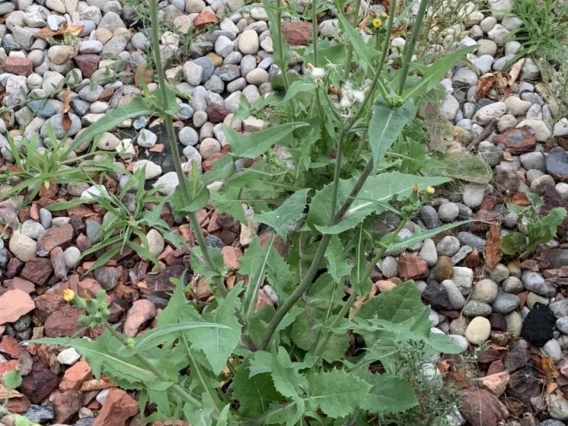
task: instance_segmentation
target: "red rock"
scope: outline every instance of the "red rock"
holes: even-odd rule
[[[73,237],[73,228],[71,224],[66,224],[59,227],[53,227],[49,229],[38,238],[38,256],[44,257],[48,255],[53,248],[61,246],[71,241]]]
[[[80,251],[83,252],[90,248],[91,247],[91,243],[87,236],[85,234],[81,234],[77,237],[76,242],[76,244]]]
[[[53,269],[55,276],[61,280],[67,280],[67,268],[65,263],[65,259],[63,251],[61,247],[55,247],[50,253],[50,257],[51,265]]]
[[[0,353],[6,354],[13,358],[19,358],[20,354],[24,351],[24,349],[13,336],[3,336],[0,345]]]
[[[44,363],[36,362],[33,366],[31,372],[23,378],[22,384],[19,390],[30,399],[34,404],[38,404],[48,396],[51,392],[57,388],[59,381],[58,376],[50,371],[48,367]]]
[[[138,403],[124,391],[117,388],[112,388],[109,392],[101,410],[92,426],[125,426],[128,419],[134,416],[138,413],[139,409]]]
[[[228,109],[221,105],[216,103],[212,103],[208,105],[205,111],[208,116],[208,121],[214,124],[217,124],[221,122],[231,113]]]
[[[74,391],[62,392],[56,391],[51,395],[50,400],[53,404],[55,416],[52,422],[57,424],[66,423],[73,415],[78,412],[83,405],[84,401],[84,394],[78,391]]]
[[[194,26],[196,29],[200,29],[204,27],[205,25],[210,24],[214,24],[218,22],[218,19],[215,13],[209,10],[205,9],[195,18],[193,22]]]
[[[534,130],[528,126],[524,126],[520,128],[512,128],[507,130],[501,134],[495,136],[494,141],[495,145],[502,144],[513,154],[521,154],[530,151],[532,151],[536,143],[536,138]]]
[[[62,380],[58,387],[62,391],[73,391],[79,390],[84,382],[92,378],[92,369],[86,361],[78,361],[78,362],[66,370]]]
[[[130,337],[135,337],[142,325],[156,316],[156,308],[154,304],[148,300],[144,299],[141,299],[134,302],[133,305],[128,312],[126,318],[123,328],[123,333]]]
[[[290,22],[286,24],[282,27],[282,34],[286,40],[290,45],[294,45],[298,46],[303,45],[307,46],[312,36],[312,24],[308,22],[302,21],[297,22]]]
[[[35,305],[29,294],[19,289],[9,290],[0,297],[0,325],[17,321],[22,316],[28,313],[34,309]]]
[[[78,321],[79,316],[83,314],[84,310],[69,306],[64,306],[62,309],[54,312],[48,317],[44,324],[45,330],[45,335],[48,337],[70,337],[76,335],[83,327]],[[78,334],[80,336],[84,335],[84,331]]]
[[[29,399],[24,396],[16,398],[12,398],[8,401],[7,408],[10,412],[18,414],[24,414],[28,409],[31,403]]]
[[[398,265],[398,269],[399,277],[404,280],[416,279],[420,279],[425,278],[428,274],[428,267],[427,263],[418,256],[419,255],[406,253],[399,257]]]
[[[396,284],[389,280],[380,280],[376,282],[375,281],[375,285],[380,292],[385,292],[389,290],[391,290],[396,287]]]
[[[51,314],[64,307],[66,303],[63,299],[62,292],[50,292],[42,294],[34,299],[36,306],[34,313],[43,324]]]
[[[229,269],[233,269],[237,270],[239,267],[239,261],[243,254],[241,250],[238,247],[226,246],[221,249],[224,263]]]
[[[9,282],[8,287],[8,289],[19,289],[29,294],[35,291],[35,285],[30,281],[23,279],[20,277],[15,277]]]
[[[33,64],[31,60],[27,58],[11,57],[7,57],[4,63],[4,67],[5,72],[27,77],[28,76],[33,73]]]
[[[84,77],[88,78],[92,76],[92,75],[98,68],[99,63],[101,59],[99,55],[93,54],[82,54],[76,56],[73,58],[78,67],[81,71]]]
[[[24,263],[15,257],[11,257],[9,261],[6,269],[6,273],[5,274],[6,278],[10,279],[16,276],[20,271]]]
[[[27,280],[38,286],[42,286],[46,284],[51,276],[53,272],[51,261],[49,259],[38,257],[33,257],[26,263],[23,269],[20,274],[20,278]]]
[[[147,291],[152,295],[163,298],[169,299],[171,293],[173,289],[173,285],[170,280],[171,277],[178,278],[183,274],[186,269],[184,265],[172,265],[162,269],[159,273],[146,275]],[[188,274],[185,274],[185,283],[186,285],[189,279]]]
[[[460,410],[462,414],[472,426],[484,426],[497,425],[501,421],[509,417],[507,409],[497,398],[497,397],[488,391],[477,387],[471,387],[460,391],[461,399],[461,405]]]
[[[502,395],[505,391],[510,379],[509,373],[505,371],[479,378],[481,385],[488,390],[498,397]]]
[[[18,360],[12,360],[8,361],[0,362],[0,378],[2,377],[4,373],[11,371],[17,368],[18,364]]]

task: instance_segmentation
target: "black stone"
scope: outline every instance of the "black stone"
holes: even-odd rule
[[[521,333],[522,337],[531,344],[540,347],[544,346],[547,342],[553,338],[553,332],[556,320],[551,310],[546,305],[539,303],[535,303],[533,310],[528,314],[524,321]]]
[[[213,248],[222,249],[225,245],[225,243],[218,237],[214,235],[210,234],[205,237],[205,241],[206,245]]]
[[[446,291],[441,284],[436,281],[430,281],[430,282],[422,294],[422,298],[425,304],[431,305],[434,310],[450,311],[454,309],[450,302],[448,295]]]

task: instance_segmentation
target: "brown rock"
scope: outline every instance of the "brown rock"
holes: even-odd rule
[[[221,250],[222,254],[224,263],[229,269],[233,269],[237,270],[239,267],[239,261],[243,254],[241,250],[238,247],[226,246]]]
[[[5,274],[6,278],[10,279],[16,276],[21,270],[23,265],[24,265],[22,261],[15,257],[11,257],[9,261],[6,270]]]
[[[45,335],[48,337],[70,337],[76,335],[81,329],[83,327],[78,321],[79,316],[83,314],[83,310],[70,306],[64,306],[62,309],[54,312],[48,317],[44,324],[45,330]],[[82,332],[77,335],[81,336],[85,333]]]
[[[13,358],[18,358],[24,350],[23,346],[19,345],[18,341],[14,337],[10,336],[3,336],[0,345],[0,353],[6,354]]]
[[[142,325],[156,316],[156,308],[154,304],[148,300],[144,299],[141,299],[134,302],[133,305],[128,312],[126,318],[123,328],[123,333],[130,337],[135,337]]]
[[[22,316],[28,313],[34,309],[35,305],[29,294],[19,289],[9,290],[0,297],[0,325],[17,321]]]
[[[20,389],[20,391],[30,399],[34,404],[38,404],[48,396],[51,392],[57,388],[59,381],[58,376],[51,372],[47,366],[41,362],[37,362],[33,365],[31,373],[24,377]]]
[[[78,391],[72,391],[64,392],[56,391],[51,395],[50,400],[53,404],[55,416],[52,423],[67,423],[75,413],[77,413],[84,403],[84,394]]]
[[[101,59],[99,55],[95,54],[82,54],[76,56],[73,58],[78,67],[82,72],[83,76],[87,78],[91,77],[92,75],[98,68],[99,63]]]
[[[138,413],[138,403],[124,391],[117,388],[112,388],[109,392],[101,410],[92,426],[125,426],[128,419],[134,416]]]
[[[34,312],[35,314],[42,323],[44,323],[50,315],[65,306],[66,302],[63,300],[62,293],[53,292],[49,292],[35,298],[36,308]]]
[[[398,265],[398,269],[399,277],[404,280],[415,279],[420,279],[425,278],[428,274],[428,267],[427,263],[423,260],[416,254],[405,253],[399,257]]]
[[[472,387],[461,390],[460,394],[462,398],[460,410],[462,414],[472,426],[496,426],[501,421],[509,417],[509,414],[506,407],[499,401],[495,395],[484,389],[476,387]]]
[[[53,269],[55,276],[61,280],[67,280],[67,268],[65,263],[65,259],[63,251],[60,247],[55,247],[50,253],[50,257],[51,265]]]
[[[12,398],[8,401],[7,408],[10,412],[20,414],[24,414],[28,409],[31,403],[29,399],[22,395],[21,397],[13,398]]]
[[[273,307],[274,305],[270,298],[263,292],[265,291],[259,291],[257,301],[256,311],[254,312],[258,312],[261,310],[266,306]]]
[[[303,45],[307,46],[312,36],[312,24],[304,21],[298,22],[290,22],[286,24],[282,27],[282,34],[286,40],[290,45],[294,45],[298,46]]]
[[[498,165],[494,170],[494,178],[495,182],[498,186],[497,187],[505,190],[509,193],[518,191],[520,184],[520,180],[519,176],[515,173],[507,170]],[[489,208],[483,208],[480,205],[480,210],[492,210]]]
[[[78,361],[78,362],[66,370],[62,380],[58,387],[62,391],[74,391],[79,390],[84,382],[92,378],[92,369],[86,361]]]
[[[44,257],[48,255],[53,248],[61,246],[71,241],[73,237],[73,228],[71,224],[66,224],[59,227],[52,227],[42,234],[38,240],[38,256]]]
[[[218,22],[218,19],[215,13],[210,10],[205,9],[194,19],[193,24],[196,29],[200,29],[207,25],[208,24],[214,24]]]
[[[29,294],[35,291],[35,285],[30,281],[23,279],[20,277],[14,277],[8,284],[8,289],[19,289]]]
[[[453,264],[450,258],[445,256],[440,256],[436,265],[433,270],[433,279],[439,282],[442,282],[447,279],[451,279],[453,276]]]
[[[228,109],[221,105],[216,103],[212,103],[208,105],[205,111],[208,116],[208,121],[214,124],[217,124],[221,122],[231,113]]]
[[[27,58],[11,57],[7,57],[4,63],[4,68],[5,72],[27,77],[28,76],[33,73],[33,64],[31,60]]]
[[[505,391],[510,379],[509,373],[505,371],[479,378],[481,385],[488,390],[498,397],[502,395]]]
[[[532,151],[536,143],[536,138],[534,130],[528,126],[524,126],[520,128],[512,128],[507,130],[501,134],[495,136],[494,141],[495,145],[502,144],[513,154],[521,154],[530,151]]]
[[[172,265],[162,269],[161,271],[156,274],[149,274],[146,278],[147,287],[148,287],[147,291],[154,296],[169,299],[171,293],[173,289],[173,285],[169,279],[173,277],[178,279],[186,269],[183,265]],[[185,274],[185,283],[186,285],[189,279],[188,274]]]
[[[34,257],[29,260],[25,265],[20,274],[20,277],[31,282],[36,285],[41,286],[45,285],[47,283],[53,272],[53,268],[49,259],[38,257]]]

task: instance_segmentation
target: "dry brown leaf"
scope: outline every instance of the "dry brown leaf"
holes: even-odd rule
[[[71,95],[71,90],[69,86],[67,86],[67,87],[64,94],[63,105],[63,113],[68,113],[70,109]]]
[[[557,390],[559,386],[557,385],[559,384],[554,381],[549,381],[547,384],[544,394],[545,397],[549,396]]]
[[[142,81],[143,81],[147,84],[151,83],[153,80],[153,71],[150,67],[150,69],[146,68],[146,65],[142,64],[140,65],[139,65],[137,69],[134,77],[135,81],[135,85],[140,88],[142,88]]]
[[[525,61],[524,57],[514,64],[509,72],[509,76],[508,83],[511,86],[515,83],[518,78],[520,74]]]
[[[36,33],[36,36],[43,39],[59,37],[66,35],[64,34],[69,34],[74,36],[78,36],[81,32],[85,26],[80,25],[70,24],[66,24],[61,26],[61,27],[54,31],[47,27],[42,28],[39,32]]]
[[[493,224],[489,231],[487,240],[485,246],[485,258],[486,264],[488,268],[493,269],[498,264],[502,257],[502,253],[500,245],[501,239],[500,232],[500,228],[498,224]]]
[[[494,86],[495,82],[494,74],[492,72],[491,74],[487,74],[479,78],[476,89],[476,98],[480,99],[488,97],[490,92]]]
[[[509,204],[514,204],[516,205],[525,207],[530,205],[530,202],[526,194],[521,192],[515,192],[517,193],[513,193],[506,196],[505,201]]]
[[[65,133],[68,133],[71,127],[72,123],[72,121],[68,113],[64,113],[62,116],[62,128],[64,129]]]
[[[10,389],[5,386],[1,384],[0,385],[0,399],[5,400],[3,399],[18,398],[23,396],[23,395],[17,391],[15,390]]]
[[[558,377],[560,373],[559,372],[554,362],[551,358],[544,356],[542,358],[541,365],[541,369],[543,374],[548,378],[553,379]]]

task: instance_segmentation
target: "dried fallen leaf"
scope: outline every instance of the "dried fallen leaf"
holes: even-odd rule
[[[79,36],[84,27],[84,26],[80,25],[70,24],[65,24],[56,30],[52,30],[48,27],[43,27],[40,31],[36,33],[36,36],[43,39],[59,37],[65,36],[63,35],[68,34],[75,36]]]
[[[550,381],[549,383],[548,381],[544,394],[544,396],[547,397],[553,393],[557,390],[559,385],[554,381]]]
[[[476,98],[480,99],[488,97],[490,92],[494,86],[495,82],[494,74],[492,72],[491,74],[487,74],[479,78],[476,89]]]
[[[69,86],[68,85],[64,93],[63,106],[63,111],[64,113],[68,113],[70,109],[71,95],[71,90]]]
[[[143,83],[148,84],[152,82],[153,80],[153,71],[150,67],[150,69],[146,68],[146,65],[142,64],[138,66],[138,67],[135,74],[135,85],[140,88],[142,88]]]
[[[554,362],[551,358],[544,356],[542,358],[541,365],[541,369],[543,374],[548,378],[553,379],[558,377],[559,376],[559,372]]]
[[[64,113],[62,116],[62,127],[66,134],[67,133],[68,133],[71,127],[72,122],[70,117],[68,113]]]
[[[508,204],[514,204],[516,205],[525,207],[530,205],[530,202],[526,194],[521,192],[518,192],[507,195],[505,199]]]
[[[511,86],[515,83],[518,78],[520,74],[525,61],[524,57],[514,64],[509,72],[509,76],[508,83]]]
[[[498,264],[502,257],[502,253],[500,244],[501,240],[500,231],[500,226],[497,224],[493,224],[489,231],[487,240],[485,246],[485,256],[486,264],[489,269],[493,269]]]
[[[3,399],[18,398],[23,396],[23,395],[17,391],[15,390],[10,389],[1,384],[0,385],[0,399],[5,400]]]

